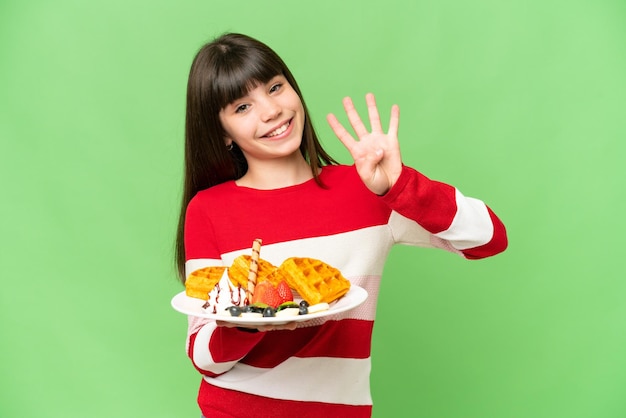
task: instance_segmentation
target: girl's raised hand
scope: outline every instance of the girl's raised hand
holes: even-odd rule
[[[374,95],[369,92],[366,96],[366,101],[370,123],[371,132],[368,132],[353,104],[352,99],[348,97],[343,100],[343,104],[350,123],[359,141],[354,139],[332,113],[327,116],[327,120],[336,135],[348,150],[353,158],[357,171],[363,182],[370,190],[378,195],[383,195],[393,186],[400,175],[402,168],[402,164],[397,136],[399,121],[399,109],[397,105],[392,106],[388,133],[383,132]]]

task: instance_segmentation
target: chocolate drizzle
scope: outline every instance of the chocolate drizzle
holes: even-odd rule
[[[213,314],[217,313],[217,306],[219,302],[219,298],[221,289],[219,285],[219,283],[218,282],[215,286],[216,291],[215,302],[214,306],[213,307]]]
[[[208,299],[202,306],[203,309],[209,309],[213,304],[213,309],[212,313],[215,314],[217,313],[217,306],[219,301],[221,290],[218,282],[215,286],[215,298],[213,303],[211,303],[211,297],[209,292]],[[237,288],[235,289],[229,285],[230,297],[231,303],[235,306],[242,306],[242,297],[241,293],[242,289],[241,285],[238,284]],[[248,304],[248,299],[249,298],[245,297],[244,304]]]
[[[202,309],[208,309],[210,306],[210,292],[207,293],[207,298],[206,302],[202,305]]]

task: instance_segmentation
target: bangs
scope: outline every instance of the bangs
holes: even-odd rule
[[[235,53],[235,51],[230,51],[222,56],[220,60],[216,62],[215,77],[212,87],[211,101],[213,102],[214,108],[222,109],[234,101],[246,95],[251,90],[262,84],[269,82],[275,76],[284,74],[284,65],[279,57],[271,57],[253,50],[240,53]]]

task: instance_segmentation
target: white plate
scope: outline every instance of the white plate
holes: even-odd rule
[[[366,290],[356,285],[351,285],[350,290],[342,297],[338,300],[330,304],[330,308],[327,310],[305,315],[300,315],[289,317],[265,317],[261,318],[233,317],[228,315],[208,313],[203,310],[202,306],[206,302],[200,299],[188,297],[184,291],[174,296],[171,302],[172,307],[177,311],[188,315],[218,320],[237,324],[264,325],[272,324],[276,325],[283,324],[290,322],[299,322],[338,314],[354,308],[360,305],[367,299],[368,295]]]

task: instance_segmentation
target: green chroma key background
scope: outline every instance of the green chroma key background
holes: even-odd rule
[[[277,50],[298,78],[322,141],[343,163],[351,160],[324,120],[327,112],[342,113],[341,98],[351,94],[363,112],[365,92],[376,93],[385,125],[393,102],[401,106],[400,140],[405,163],[486,201],[509,227],[510,247],[503,255],[484,261],[467,261],[442,251],[395,247],[385,271],[374,334],[372,384],[375,417],[474,418],[616,418],[626,416],[626,280],[623,272],[626,78],[626,7],[622,0],[402,1],[181,1],[97,0],[88,2],[4,0],[0,5],[0,176],[1,182],[0,417],[195,417],[198,376],[185,355],[186,318],[169,307],[171,297],[182,289],[175,279],[172,256],[181,185],[186,74],[195,53],[204,42],[223,31],[240,31],[259,38]]]

